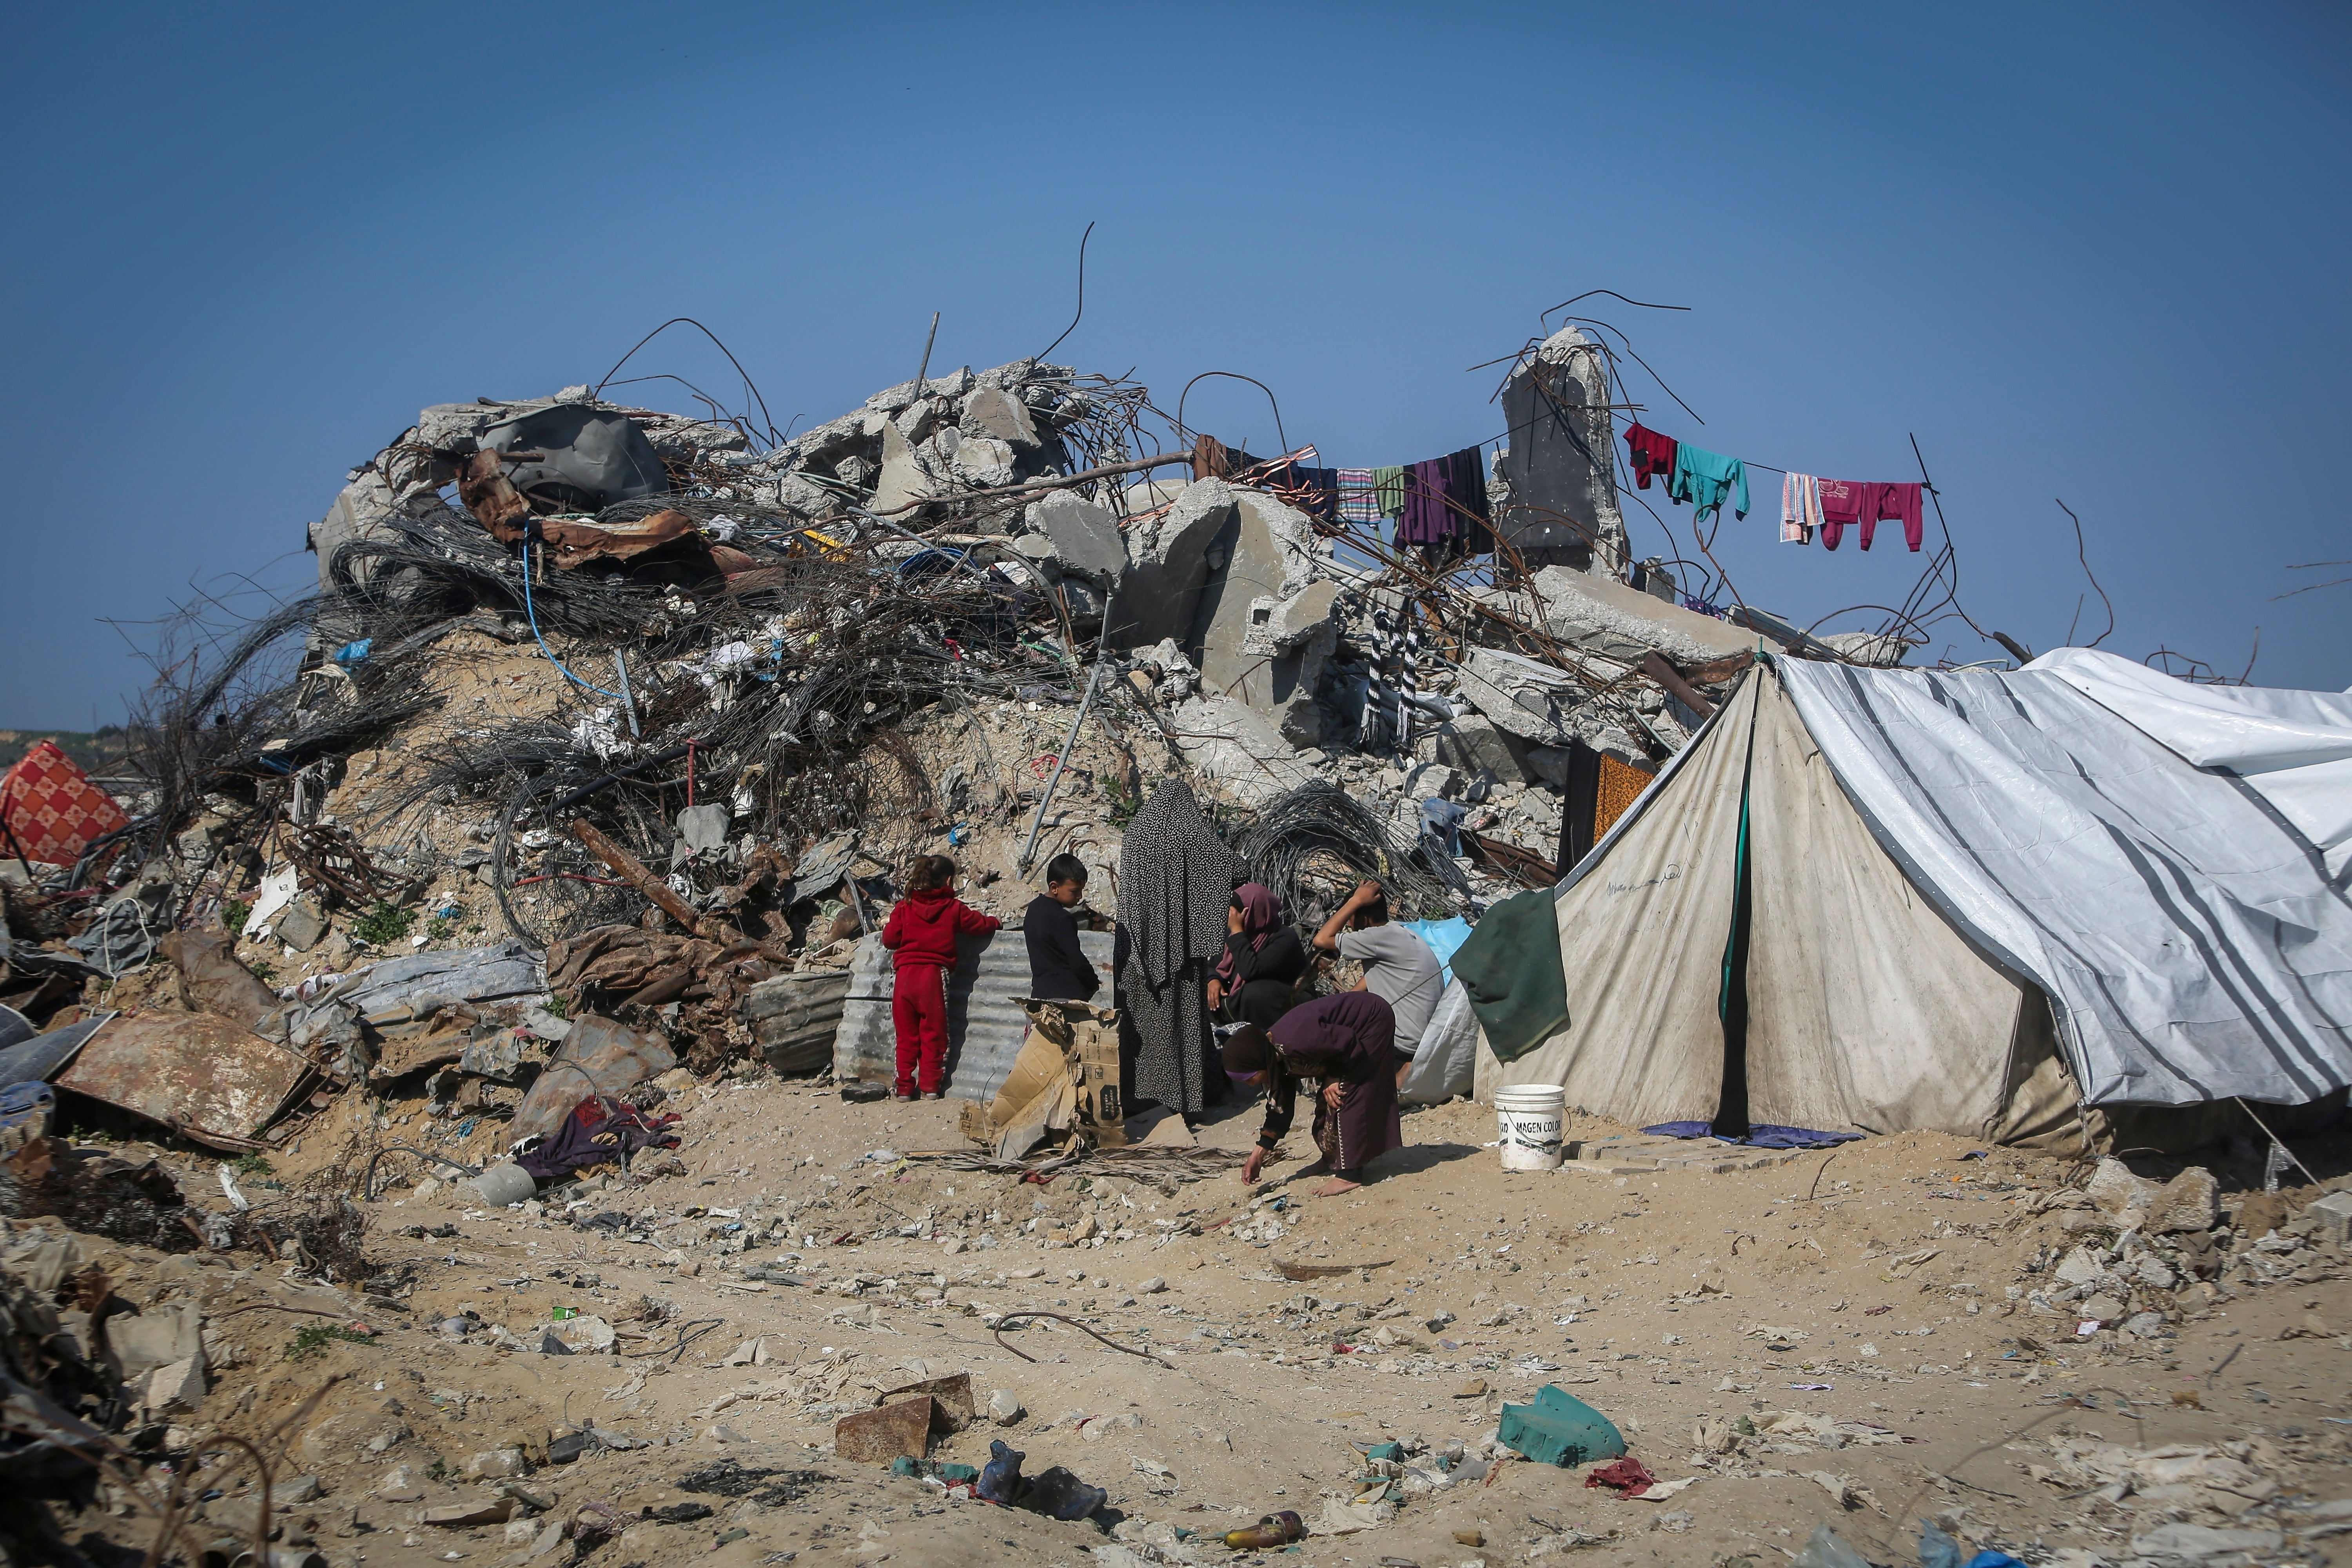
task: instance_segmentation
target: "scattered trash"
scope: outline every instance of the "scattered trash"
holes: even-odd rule
[[[991,1460],[981,1471],[975,1489],[986,1500],[1021,1508],[1058,1520],[1074,1521],[1086,1518],[1107,1503],[1107,1489],[1085,1484],[1062,1466],[1054,1466],[1034,1478],[1024,1478],[1020,1470],[1025,1456],[998,1438],[990,1444]]]
[[[1307,1527],[1301,1516],[1294,1510],[1282,1510],[1262,1516],[1256,1524],[1230,1531],[1223,1538],[1228,1547],[1244,1550],[1264,1550],[1284,1546],[1307,1538]]]

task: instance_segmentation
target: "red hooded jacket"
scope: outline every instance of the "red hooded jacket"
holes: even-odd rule
[[[982,933],[996,931],[1002,924],[996,918],[981,914],[953,896],[952,890],[943,888],[908,894],[896,904],[881,935],[885,948],[894,951],[896,970],[929,964],[952,969],[958,961],[957,936],[960,932]]]

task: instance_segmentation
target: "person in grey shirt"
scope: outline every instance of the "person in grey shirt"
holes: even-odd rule
[[[1377,881],[1363,880],[1313,937],[1313,947],[1364,966],[1362,987],[1388,1001],[1395,1017],[1393,1047],[1398,1056],[1398,1079],[1401,1084],[1443,992],[1443,970],[1432,949],[1416,933],[1391,922],[1384,893]]]

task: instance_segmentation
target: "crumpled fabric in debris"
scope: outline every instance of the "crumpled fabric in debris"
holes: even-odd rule
[[[68,945],[85,956],[98,972],[108,979],[117,978],[145,963],[172,925],[162,908],[173,898],[173,888],[169,882],[156,882],[135,887],[118,896],[81,934],[68,939]]]
[[[677,1114],[666,1114],[648,1119],[643,1111],[623,1101],[591,1097],[582,1100],[553,1132],[534,1150],[516,1156],[516,1163],[541,1184],[580,1169],[602,1163],[622,1162],[646,1148],[677,1148],[680,1138],[666,1130],[682,1121]]]

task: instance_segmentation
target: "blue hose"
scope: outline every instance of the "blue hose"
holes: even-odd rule
[[[537,625],[530,593],[530,564],[528,541],[526,541],[521,562],[523,592],[527,616],[540,650],[551,664],[572,684],[587,691],[620,701],[625,701],[619,694],[598,688],[576,676],[558,659],[548,647]]]

